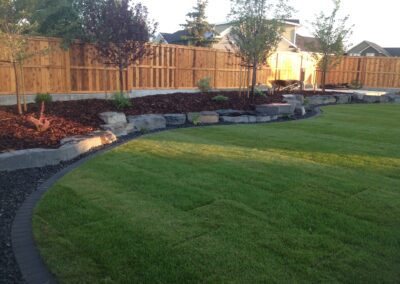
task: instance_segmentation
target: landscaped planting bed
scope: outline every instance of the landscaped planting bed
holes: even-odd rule
[[[7,151],[41,147],[44,148],[59,148],[61,139],[71,136],[86,134],[98,129],[102,123],[98,116],[100,113],[108,111],[116,111],[112,101],[100,100],[84,100],[80,101],[52,102],[46,108],[46,114],[51,122],[51,126],[49,130],[43,133],[37,132],[32,126],[28,124],[26,119],[28,115],[38,115],[39,110],[39,106],[35,104],[28,105],[29,109],[27,113],[22,117],[17,115],[16,107],[4,106],[0,106],[0,152]],[[211,99],[220,93],[196,94],[178,94],[150,96],[132,99],[132,107],[123,111],[128,115],[136,115],[153,113],[157,114],[174,113],[184,113],[208,110],[229,109],[252,110],[253,106],[236,92],[224,92],[223,95],[230,99],[224,102],[216,102]],[[282,95],[278,95],[265,97],[257,97],[255,103],[260,104],[282,102]]]
[[[204,128],[182,129],[145,136],[97,157],[63,177],[46,195],[38,207],[34,219],[35,237],[48,266],[61,283],[135,282],[140,283],[278,283],[287,282],[396,283],[400,281],[399,267],[400,203],[400,160],[399,137],[400,105],[344,105],[324,108],[324,115],[314,119],[272,124],[218,126]]]

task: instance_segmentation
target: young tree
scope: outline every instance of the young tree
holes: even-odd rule
[[[347,27],[349,16],[345,16],[344,18],[339,18],[338,13],[340,9],[341,0],[333,0],[334,4],[334,8],[330,14],[325,14],[324,12],[320,12],[316,19],[312,24],[313,28],[313,36],[318,40],[318,51],[315,55],[318,59],[318,66],[322,73],[321,84],[323,92],[325,92],[326,78],[327,74],[332,67],[339,63],[341,58],[345,52],[346,47],[345,43],[352,32],[352,27]]]
[[[187,31],[188,35],[183,37],[183,39],[188,41],[188,45],[191,45],[201,47],[209,47],[216,42],[215,37],[216,32],[214,25],[212,25],[207,21],[206,12],[206,8],[208,4],[208,0],[197,0],[197,6],[193,7],[194,11],[187,14],[188,20],[187,18],[186,23],[181,26]]]
[[[86,4],[86,15],[84,23],[85,29],[96,45],[97,50],[104,63],[119,67],[119,78],[120,92],[124,92],[124,81],[123,77],[124,69],[146,55],[150,55],[150,51],[147,45],[150,38],[154,35],[157,24],[149,21],[147,8],[141,4],[133,5],[130,0],[102,0]]]
[[[269,56],[275,51],[277,46],[281,40],[282,34],[284,30],[284,20],[289,18],[293,9],[287,5],[286,0],[279,0],[275,1],[269,0],[231,0],[232,7],[230,17],[232,24],[232,28],[230,34],[230,41],[235,51],[240,57],[242,61],[247,67],[252,69],[251,96],[254,100],[255,87],[257,80],[257,70],[260,64],[265,64]]]
[[[26,11],[21,8],[19,1],[13,0],[0,0],[0,57],[4,61],[12,64],[15,78],[15,85],[17,104],[18,113],[21,114],[23,113],[21,102],[21,88],[23,91],[23,61],[32,55],[27,54],[27,38],[26,34],[32,29],[32,25],[27,20],[27,16]],[[24,98],[24,110],[27,110],[25,95]]]

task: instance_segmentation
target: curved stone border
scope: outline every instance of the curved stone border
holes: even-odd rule
[[[25,281],[30,284],[58,283],[45,264],[35,243],[32,227],[32,220],[35,208],[37,204],[43,196],[57,181],[70,172],[96,156],[109,151],[115,148],[123,145],[141,137],[141,135],[108,146],[91,154],[68,166],[53,176],[38,187],[37,191],[33,192],[24,202],[18,210],[13,222],[11,232],[12,247],[14,252],[15,257]],[[319,107],[315,107],[311,116],[301,118],[297,120],[309,119],[317,117],[323,112]],[[215,126],[215,125],[189,126],[184,128],[189,128]],[[172,129],[162,129],[164,130],[155,131],[152,133],[167,131]],[[281,121],[273,121],[276,122],[283,122]]]

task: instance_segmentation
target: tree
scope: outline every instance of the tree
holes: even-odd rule
[[[323,12],[320,13],[312,24],[313,28],[313,36],[318,40],[318,52],[314,55],[319,58],[318,66],[322,73],[321,84],[322,89],[325,93],[326,78],[328,71],[337,64],[338,64],[346,49],[345,42],[352,33],[352,27],[347,27],[347,22],[350,16],[346,16],[343,18],[338,18],[338,14],[341,2],[340,0],[333,0],[334,7],[331,13],[327,15]]]
[[[206,15],[206,8],[208,4],[208,0],[197,0],[197,6],[193,7],[194,11],[189,13],[186,15],[189,19],[186,20],[186,24],[182,25],[187,32],[187,35],[182,38],[187,41],[189,46],[190,45],[201,47],[209,47],[216,42],[215,37],[216,32],[213,24],[208,23]]]
[[[12,0],[0,0],[0,42],[1,46],[0,51],[0,58],[4,58],[4,61],[12,64],[15,78],[15,83],[17,106],[18,114],[23,114],[21,103],[21,88],[24,89],[23,74],[23,61],[32,55],[27,53],[27,38],[26,34],[30,32],[33,27],[27,19],[27,14],[26,10],[22,9],[20,5],[20,1]],[[27,111],[26,99],[24,95],[24,110]]]
[[[84,25],[85,30],[96,45],[97,52],[104,63],[119,67],[119,78],[120,92],[122,93],[124,89],[123,70],[135,62],[139,59],[151,53],[148,47],[148,42],[155,32],[157,25],[149,20],[147,8],[141,4],[133,5],[130,0],[104,0],[93,3],[87,3]]]
[[[43,36],[58,37],[63,39],[63,47],[67,47],[76,39],[82,39],[86,36],[83,28],[84,6],[85,0],[35,0],[35,2],[31,0],[35,4],[31,4],[30,8],[32,11],[29,21],[36,24],[35,33]]]
[[[255,86],[257,82],[257,70],[259,65],[265,64],[269,56],[275,51],[277,46],[281,40],[281,36],[284,29],[284,20],[290,17],[292,10],[293,9],[286,4],[286,0],[278,0],[274,2],[271,0],[231,0],[232,7],[230,17],[232,24],[232,28],[229,37],[234,50],[240,57],[245,66],[252,69],[251,98],[254,99],[255,90]]]

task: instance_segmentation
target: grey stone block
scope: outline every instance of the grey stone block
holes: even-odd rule
[[[271,121],[276,120],[279,118],[276,116],[257,116],[256,119],[257,122],[260,123],[270,122]]]
[[[334,104],[338,101],[337,100],[334,96],[328,95],[319,95],[315,96],[311,96],[307,98],[308,100],[308,104],[311,105],[315,106],[316,105],[323,105]]]
[[[291,94],[285,94],[287,95],[283,95],[283,101],[290,104],[297,106],[300,106],[304,104],[304,97],[303,95]]]
[[[188,120],[190,123],[209,124],[215,124],[219,122],[219,115],[217,112],[209,111],[202,111],[204,112],[194,113],[195,112],[189,113],[187,115]]]
[[[245,115],[246,113],[246,111],[239,110],[227,109],[223,109],[215,111],[221,116],[236,116]]]
[[[171,126],[181,125],[185,124],[187,119],[185,114],[165,114],[164,117],[166,120],[167,125],[173,125]]]
[[[127,121],[126,117],[124,113],[112,112],[105,112],[99,114],[100,119],[107,125],[121,123],[126,123]]]
[[[362,99],[363,102],[368,103],[380,103],[380,96],[374,96],[368,95],[364,95]]]
[[[301,115],[302,116],[306,115],[306,110],[304,106],[297,106],[295,109],[295,114]]]
[[[256,116],[242,115],[240,116],[221,116],[220,118],[222,122],[235,123],[256,123],[257,121],[257,120]]]
[[[62,146],[57,149],[33,149],[21,150],[0,154],[0,171],[10,171],[14,170],[41,167],[52,165],[56,165],[63,161],[69,161],[97,147],[115,142],[117,139],[114,134],[108,131],[97,131],[87,135],[77,136],[64,139],[61,142]]]
[[[149,131],[166,128],[166,120],[163,115],[160,115],[150,114],[148,115],[129,116],[128,119],[129,123],[132,124],[135,130],[140,131],[146,130]]]
[[[351,103],[352,99],[352,94],[342,94],[338,95],[335,95],[337,105],[338,104],[346,104]]]
[[[103,130],[107,130],[112,132],[113,133],[118,137],[125,136],[128,134],[127,127],[127,126],[131,124],[125,123],[116,123],[112,124],[108,124],[100,126]]]
[[[260,105],[256,106],[256,112],[259,114],[270,116],[281,115],[289,115],[293,114],[295,109],[295,105],[292,105],[288,103],[283,103],[279,104],[268,104]]]

